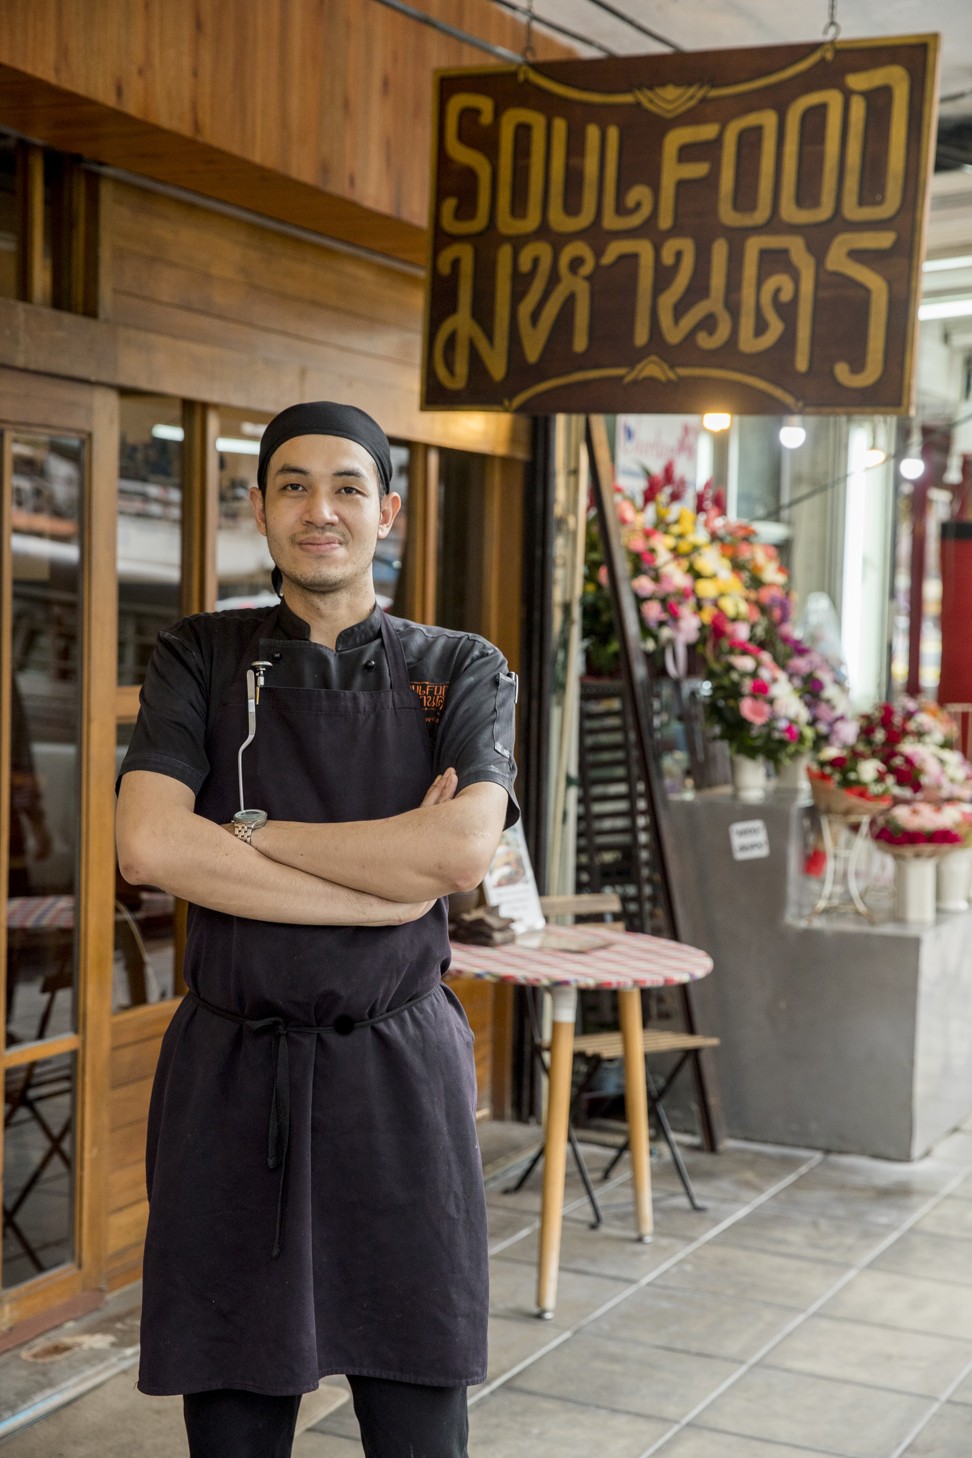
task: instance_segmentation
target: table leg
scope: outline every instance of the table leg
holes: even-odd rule
[[[552,990],[553,1009],[547,1113],[545,1135],[537,1298],[538,1314],[548,1320],[553,1316],[556,1300],[562,1223],[573,1056],[574,1031],[577,1003],[576,988],[555,986]]]
[[[639,1239],[646,1241],[651,1239],[653,1232],[647,1096],[644,1057],[641,994],[639,989],[626,989],[617,992],[624,1053],[625,1077],[625,1098],[635,1199],[636,1227]]]

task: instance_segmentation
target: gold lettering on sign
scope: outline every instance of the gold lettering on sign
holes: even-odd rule
[[[444,122],[444,151],[449,158],[472,171],[476,178],[476,198],[472,213],[468,218],[458,218],[458,200],[454,195],[444,198],[439,212],[440,224],[444,231],[452,235],[481,233],[488,226],[490,215],[492,168],[487,157],[480,151],[463,143],[459,136],[460,117],[467,111],[475,113],[483,126],[491,124],[495,114],[495,104],[492,98],[466,92],[457,92],[449,100],[446,106]]]
[[[544,183],[546,172],[546,117],[540,112],[526,108],[513,107],[505,111],[500,119],[497,179],[496,224],[498,231],[505,236],[523,235],[536,232],[541,225],[543,215]],[[520,215],[513,212],[515,168],[516,135],[522,128],[528,133],[529,141],[526,198],[524,210]]]
[[[572,351],[580,354],[588,347],[590,330],[590,286],[588,280],[595,267],[595,256],[589,244],[577,241],[563,245],[557,260],[558,281],[535,319],[534,314],[549,283],[554,261],[554,248],[548,241],[538,241],[523,245],[518,258],[518,268],[523,274],[533,270],[533,277],[523,298],[517,307],[517,321],[524,355],[528,362],[535,363],[542,353],[559,314],[569,300],[573,301]]]
[[[569,214],[565,208],[568,144],[568,126],[564,118],[558,117],[552,120],[550,134],[550,166],[548,211],[551,230],[558,233],[582,232],[592,225],[597,215],[600,174],[601,129],[593,124],[586,125],[582,171],[582,191],[581,204],[577,213]]]
[[[652,302],[654,284],[655,250],[651,240],[613,240],[605,249],[599,261],[601,266],[609,267],[624,256],[633,256],[638,259],[632,341],[636,348],[648,344],[650,337]]]
[[[468,381],[471,346],[475,348],[493,380],[500,381],[508,369],[511,283],[513,262],[513,246],[507,243],[498,247],[495,272],[493,339],[489,339],[481,325],[473,317],[476,256],[473,245],[468,242],[460,242],[443,249],[436,259],[437,272],[445,278],[455,270],[458,278],[456,289],[456,309],[439,326],[433,344],[433,363],[437,376],[448,389],[464,389]],[[453,360],[451,369],[445,357],[450,342],[453,346]]]
[[[728,240],[718,239],[713,242],[710,256],[709,295],[687,310],[680,320],[675,319],[675,307],[681,300],[693,279],[696,261],[696,243],[692,238],[669,238],[662,245],[660,256],[662,263],[668,266],[678,265],[673,283],[658,294],[656,309],[661,333],[667,344],[679,344],[710,315],[713,323],[708,331],[699,329],[695,341],[706,349],[715,349],[726,343],[732,332],[732,318],[725,305],[729,250]]]
[[[794,358],[795,368],[802,373],[807,372],[810,364],[816,268],[815,260],[803,240],[784,235],[763,235],[748,238],[744,244],[738,341],[739,350],[746,355],[764,352],[778,342],[786,326],[776,307],[777,303],[790,303],[798,293]],[[786,253],[796,275],[777,271],[759,281],[763,255],[772,252]]]
[[[677,194],[680,183],[701,180],[711,172],[711,162],[682,160],[680,154],[683,148],[698,145],[712,140],[719,134],[720,126],[716,122],[675,128],[666,133],[662,146],[658,209],[658,227],[667,231],[674,226]]]
[[[910,95],[910,79],[906,70],[898,65],[890,65],[869,71],[848,75],[845,83],[855,94],[887,89],[891,91],[891,114],[887,144],[884,150],[885,174],[881,198],[873,204],[862,204],[860,196],[864,164],[867,104],[862,94],[849,97],[845,173],[842,204],[842,215],[850,222],[875,222],[890,219],[896,215],[902,203],[908,146],[907,126]]]
[[[619,210],[617,198],[620,163],[620,128],[614,123],[605,128],[604,143],[602,225],[605,231],[622,231],[641,226],[650,217],[654,204],[654,194],[650,186],[637,183],[625,191],[624,204],[630,211],[623,214]]]
[[[718,211],[720,222],[729,227],[762,227],[769,219],[773,212],[779,120],[776,112],[766,109],[735,118],[726,126],[723,138],[720,170]],[[754,207],[746,212],[735,207],[737,180],[739,139],[742,133],[752,130],[760,132],[757,195]]]
[[[836,211],[840,163],[844,102],[842,93],[833,88],[809,93],[797,99],[787,110],[784,129],[779,198],[779,217],[782,222],[802,226],[829,221]],[[818,108],[824,108],[824,140],[820,149],[821,165],[820,189],[816,203],[803,205],[799,201],[799,189],[803,160],[803,125],[807,113]]]
[[[894,247],[898,237],[896,231],[880,231],[839,234],[830,245],[824,261],[825,271],[845,276],[862,285],[869,294],[869,306],[864,365],[856,371],[845,361],[838,361],[833,367],[833,375],[840,384],[849,388],[862,389],[876,382],[884,373],[888,320],[889,284],[881,274],[854,260],[853,254],[860,251],[886,251]]]

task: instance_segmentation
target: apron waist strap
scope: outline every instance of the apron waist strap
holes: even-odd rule
[[[331,1025],[303,1024],[289,1022],[278,1016],[251,1018],[210,1002],[191,989],[187,993],[200,1008],[258,1034],[267,1033],[272,1035],[273,1078],[268,1128],[267,1163],[269,1170],[280,1170],[278,1189],[274,1240],[271,1254],[275,1259],[280,1255],[282,1211],[290,1122],[290,1083],[288,1033],[301,1033],[349,1035],[359,1029],[373,1027],[421,1004],[440,989],[438,983],[429,990],[372,1018],[356,1020],[345,1014],[340,1015]]]

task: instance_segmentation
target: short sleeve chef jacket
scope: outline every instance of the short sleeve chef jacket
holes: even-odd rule
[[[434,773],[453,767],[458,772],[458,790],[488,780],[502,786],[508,793],[507,827],[520,819],[515,793],[514,724],[516,681],[499,649],[476,635],[391,618],[391,623],[401,642],[412,688],[422,700],[433,749]],[[206,745],[207,728],[262,617],[270,620],[274,607],[195,615],[160,633],[140,696],[140,715],[120,772],[146,770],[169,775],[198,793],[209,773]],[[314,643],[297,681],[290,666],[286,686],[363,691],[388,689],[391,679],[380,636],[381,608],[376,605],[369,617],[340,633],[334,650]],[[281,601],[275,631],[289,640],[310,640],[309,625]]]

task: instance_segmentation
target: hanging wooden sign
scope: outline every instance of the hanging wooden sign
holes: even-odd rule
[[[489,407],[528,412],[694,412],[722,408],[740,413],[909,412],[926,193],[934,135],[938,37],[922,36],[440,72],[437,81],[423,400],[426,409]]]

